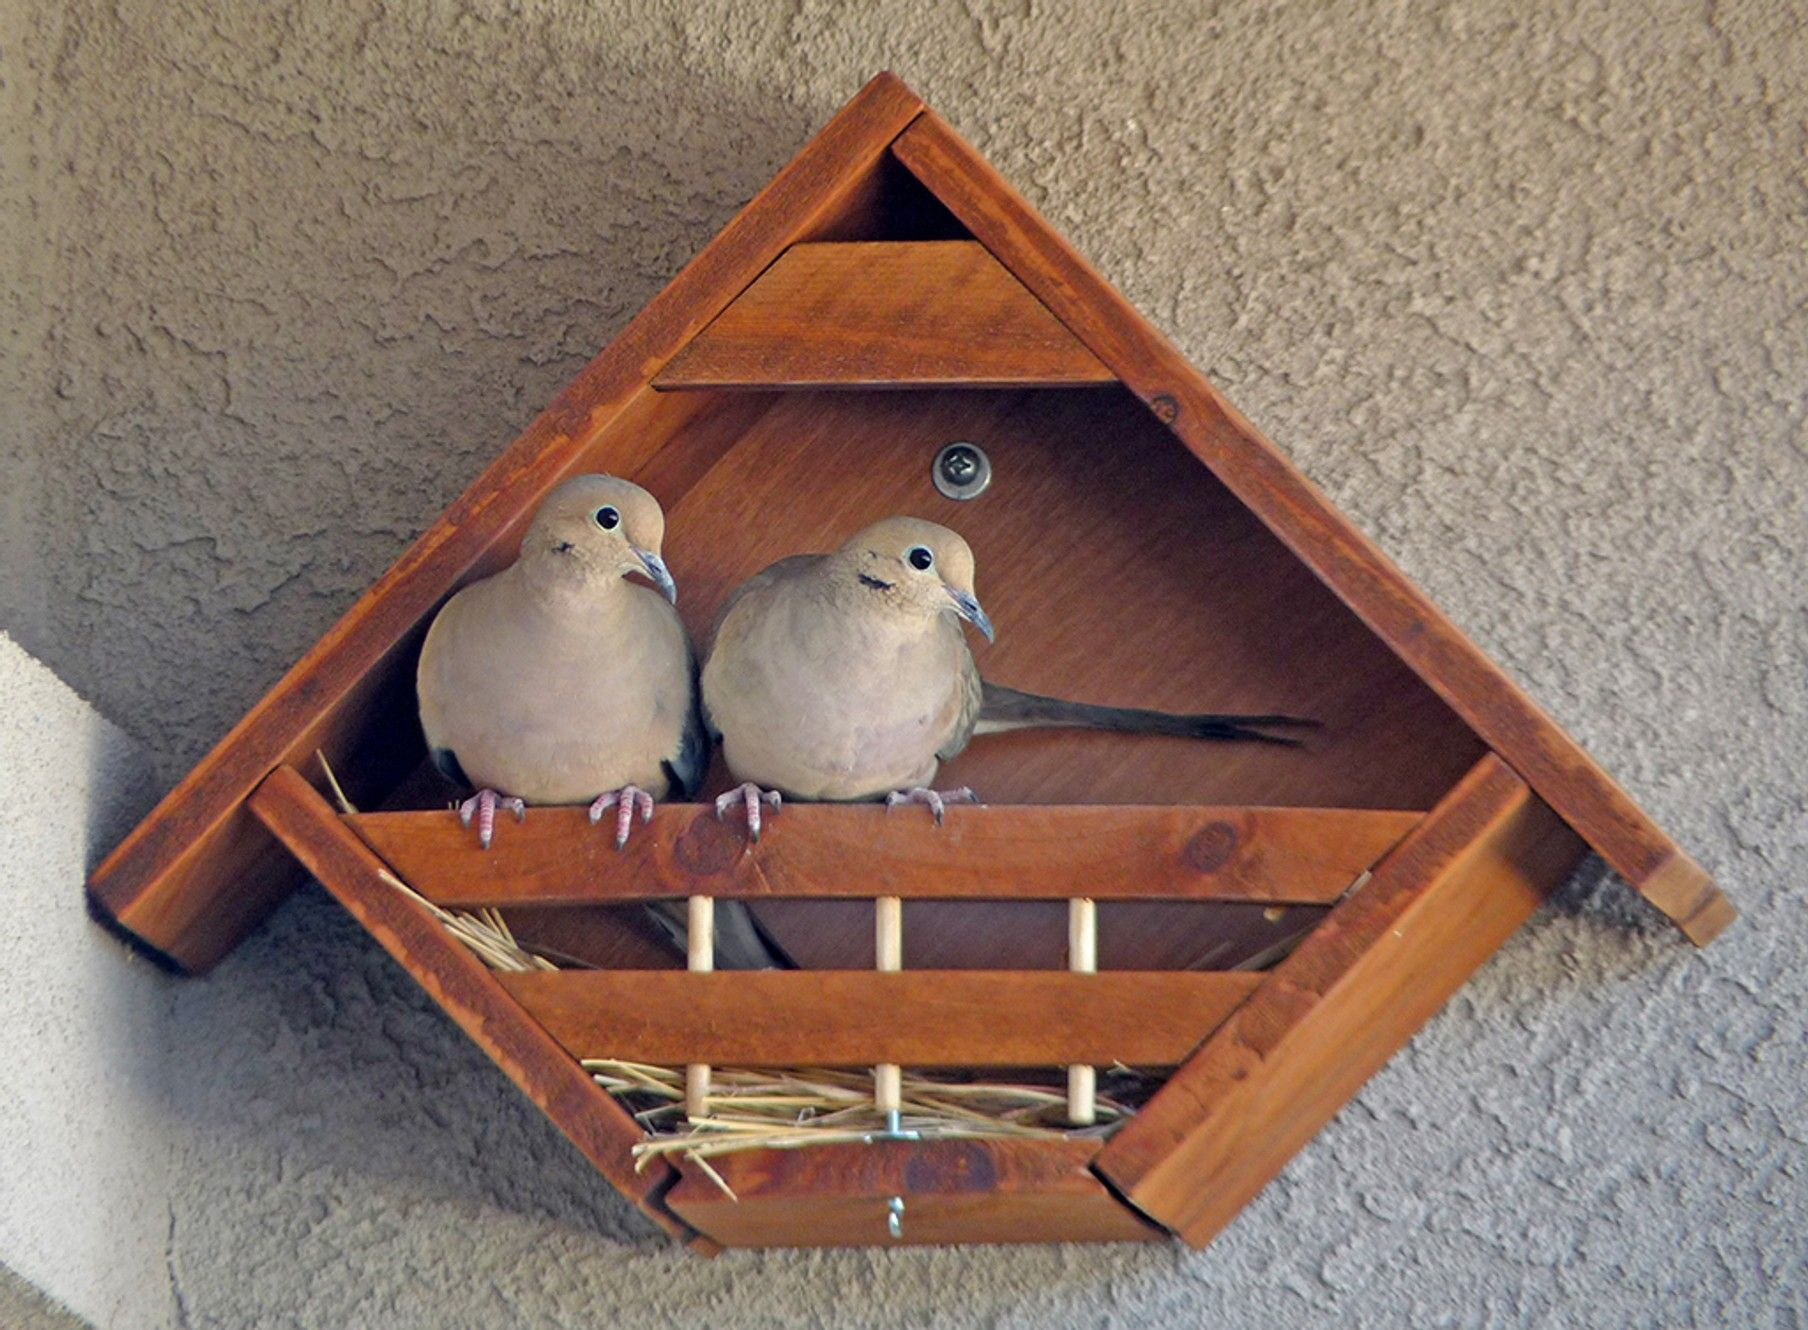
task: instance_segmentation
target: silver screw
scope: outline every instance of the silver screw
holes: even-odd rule
[[[978,445],[967,441],[955,441],[947,444],[939,451],[932,467],[932,480],[938,491],[946,497],[957,500],[967,500],[977,497],[989,486],[992,476],[992,468],[988,457]]]
[[[892,1196],[888,1203],[887,1225],[890,1237],[894,1240],[901,1240],[903,1235],[903,1215],[905,1207],[904,1199],[900,1196]]]

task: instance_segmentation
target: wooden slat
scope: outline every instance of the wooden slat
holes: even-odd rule
[[[682,1178],[666,1196],[675,1213],[722,1245],[732,1247],[844,1247],[977,1243],[1157,1241],[1167,1236],[1112,1195],[1086,1167],[1099,1142],[1086,1140],[1010,1141],[987,1140],[825,1146],[793,1151],[751,1151],[719,1156],[710,1162],[736,1194],[733,1200],[695,1166],[681,1163]],[[895,1195],[905,1199],[901,1237],[893,1240],[887,1228],[888,1201]]]
[[[1169,1066],[1177,1064],[1258,985],[1259,974],[1211,972],[1123,972],[1078,975],[1062,972],[904,971],[777,971],[697,973],[682,971],[563,971],[497,975],[500,985],[575,1057],[621,1059],[666,1065],[701,1063],[742,1066],[808,1065],[850,1067],[887,1063],[931,1067],[1028,1067],[1084,1062],[1100,1065]]]
[[[1712,940],[1737,914],[1708,877],[1557,724],[1469,640],[1157,331],[1039,216],[1011,186],[935,113],[926,111],[894,144],[894,154],[1250,508],[1379,635],[1610,864],[1699,945]]]
[[[399,653],[434,608],[581,459],[602,430],[641,394],[655,371],[791,244],[827,222],[883,161],[886,146],[923,108],[915,95],[889,74],[873,80],[575,380],[97,869],[89,886],[95,905],[152,946],[191,970],[204,970],[226,952],[288,888],[286,877],[246,886],[267,843],[243,811],[243,801],[273,767],[306,761],[322,728],[363,700],[401,665]],[[651,452],[628,444],[622,460],[628,473]]]
[[[294,769],[284,766],[272,773],[251,796],[249,811],[298,859],[572,1142],[605,1177],[665,1230],[707,1251],[711,1247],[665,1210],[658,1197],[672,1179],[670,1168],[662,1164],[636,1172],[629,1149],[644,1136],[635,1122],[577,1063],[499,987],[493,974],[426,912],[380,878],[384,865],[347,827],[326,801]]]
[[[922,814],[876,806],[789,805],[766,821],[761,843],[751,846],[740,822],[719,820],[709,805],[662,805],[622,851],[577,808],[532,809],[524,824],[503,823],[487,853],[452,812],[354,814],[350,824],[413,888],[446,907],[589,904],[688,896],[838,898],[1059,898],[1084,893],[1101,900],[1151,899],[1329,903],[1416,825],[1422,813],[1332,809],[1034,806],[958,807],[938,829]]]
[[[1490,754],[1377,870],[1371,882],[1332,913],[1102,1151],[1095,1167],[1137,1206],[1197,1246],[1209,1242],[1463,983],[1567,876],[1585,852],[1581,839],[1498,758]]]
[[[1113,382],[1114,375],[979,244],[973,241],[802,243],[789,250],[670,362],[654,382],[661,389],[743,387],[1070,386]]]

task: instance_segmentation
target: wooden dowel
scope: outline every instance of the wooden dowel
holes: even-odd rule
[[[1075,974],[1095,974],[1097,970],[1097,914],[1095,901],[1089,898],[1074,898],[1069,901],[1069,969]],[[1081,1064],[1068,1067],[1068,1118],[1074,1126],[1092,1125],[1096,1120],[1096,1068]]]
[[[699,973],[713,972],[714,967],[714,898],[705,896],[693,896],[688,899],[688,970]],[[706,1064],[689,1064],[686,1068],[686,1114],[694,1120],[707,1116],[710,1085],[710,1067]]]
[[[875,899],[875,941],[876,969],[882,972],[900,972],[902,968],[902,902],[900,897],[884,896]],[[880,1112],[889,1113],[901,1110],[901,1067],[896,1064],[879,1064],[875,1069],[875,1103]]]

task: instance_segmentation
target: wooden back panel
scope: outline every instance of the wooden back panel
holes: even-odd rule
[[[1478,756],[1481,747],[1462,723],[1128,393],[1108,388],[1019,391],[811,391],[777,394],[731,446],[669,506],[666,554],[681,587],[680,608],[702,642],[727,596],[742,580],[787,554],[832,549],[866,523],[897,512],[928,518],[960,530],[976,551],[979,592],[999,630],[996,646],[972,637],[983,674],[1005,685],[1097,702],[1187,711],[1292,712],[1326,722],[1300,749],[1059,731],[987,737],[943,770],[944,783],[971,785],[993,803],[1201,803],[1421,809],[1431,806]],[[992,458],[996,479],[981,498],[964,504],[941,497],[929,480],[935,451],[955,438],[978,442]],[[724,393],[721,410],[738,410],[743,394]]]

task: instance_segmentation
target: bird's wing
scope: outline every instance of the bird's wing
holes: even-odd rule
[[[773,589],[793,580],[820,564],[825,556],[818,554],[798,554],[781,559],[749,578],[733,591],[717,615],[711,634],[708,656],[712,660],[719,654],[729,659],[744,639],[752,619],[747,613],[737,614],[737,610],[756,608]],[[709,741],[720,740],[720,731],[709,715],[708,707],[699,687],[700,715]]]
[[[947,625],[957,638],[961,638],[959,654],[960,664],[957,686],[960,690],[960,704],[955,723],[943,745],[937,751],[937,757],[943,761],[951,760],[963,751],[976,731],[981,718],[985,688],[976,663],[965,642],[958,624],[951,622]]]

